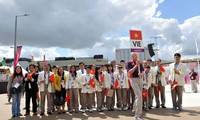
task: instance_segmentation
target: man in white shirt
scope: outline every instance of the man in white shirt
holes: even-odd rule
[[[117,80],[118,81],[117,94],[118,94],[117,99],[119,105],[119,109],[120,111],[123,110],[127,110],[127,92],[129,87],[128,82],[128,78],[127,73],[126,73],[122,70],[122,66],[120,65],[119,64],[118,69],[119,72],[114,74],[114,80]]]
[[[149,104],[149,109],[152,109],[153,105],[154,91],[154,84],[153,84],[155,80],[155,76],[154,78],[155,74],[154,67],[152,65],[152,60],[151,59],[147,59],[148,65],[149,67],[150,65],[150,72],[152,75],[152,81],[151,85],[148,90]]]
[[[50,76],[54,73],[50,72],[51,65],[50,64],[46,64],[48,65],[45,65],[45,70],[39,73],[38,79],[38,83],[40,88],[39,91],[40,89],[41,103],[41,114],[39,115],[43,116],[45,111],[45,97],[47,96],[47,112],[50,116],[52,114],[53,106],[53,97],[51,93],[54,93],[55,91],[54,86],[51,80],[50,81]]]
[[[91,67],[89,66],[87,67],[86,68],[86,74],[82,74],[81,77],[81,83],[83,87],[82,88],[82,92],[81,90],[83,101],[83,108],[82,112],[85,113],[86,109],[86,105],[89,109],[89,112],[92,112],[92,107],[93,97],[94,87],[95,89],[94,76],[91,74],[90,73]],[[93,81],[93,82],[90,81],[94,80]],[[94,85],[91,85],[92,84]]]
[[[79,63],[79,68],[80,68],[77,72],[77,78],[79,82],[79,100],[80,102],[81,108],[82,110],[83,102],[82,93],[81,92],[82,88],[82,84],[80,82],[81,82],[81,78],[80,80],[82,74],[86,74],[85,66],[86,65],[82,62]]]
[[[163,68],[161,65],[161,59],[158,58],[156,61],[156,65],[157,65],[155,68],[156,75],[155,76],[156,79],[154,84],[155,84],[154,88],[154,92],[156,100],[156,108],[159,108],[160,106],[159,94],[160,96],[161,94],[161,99],[162,105],[161,103],[162,108],[166,108],[165,105],[165,87],[167,84],[165,79],[166,75],[166,72],[162,70]]]
[[[173,107],[172,110],[176,110],[177,108],[177,106],[180,111],[182,111],[183,110],[182,105],[182,98],[184,86],[185,81],[186,69],[187,68],[185,64],[183,63],[181,63],[181,55],[179,53],[175,53],[174,56],[175,62],[170,64],[169,69],[169,81],[172,85],[172,86],[176,84],[178,85],[173,89],[171,90],[172,98]]]

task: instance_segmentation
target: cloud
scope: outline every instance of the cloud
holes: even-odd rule
[[[11,1],[4,0],[0,0],[0,58],[13,56],[13,50],[8,47],[13,46],[14,34],[14,21],[15,15],[27,13],[31,16],[25,17],[19,17],[18,22],[17,45],[23,45],[22,57],[29,57],[34,54],[35,59],[41,60],[43,55],[45,54],[47,59],[54,59],[54,57],[65,56],[72,56],[76,57],[87,56],[92,56],[95,54],[104,54],[105,58],[109,58],[110,61],[115,58],[114,50],[117,48],[129,48],[129,29],[138,29],[143,31],[143,40],[145,45],[151,42],[156,42],[151,36],[162,36],[162,38],[157,40],[160,49],[159,56],[163,59],[172,59],[173,53],[180,52],[185,55],[195,54],[195,50],[194,44],[191,39],[194,39],[194,33],[198,42],[200,38],[199,27],[200,16],[190,18],[180,25],[177,19],[172,18],[168,19],[160,18],[162,11],[157,11],[158,6],[164,2],[164,0],[125,0],[127,1],[119,0],[90,0],[86,1],[80,0],[73,1],[69,0],[62,0],[58,1],[50,0],[9,0]]]

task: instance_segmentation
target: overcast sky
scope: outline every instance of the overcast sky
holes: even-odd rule
[[[15,16],[27,13],[31,16],[25,17],[18,17],[18,21],[17,44],[23,46],[22,55],[20,56],[31,58],[32,54],[36,60],[42,60],[42,56],[45,55],[47,59],[54,60],[54,57],[65,56],[83,57],[92,56],[95,54],[104,54],[104,56],[110,60],[115,59],[115,54],[114,52],[116,48],[130,48],[129,30],[132,29],[142,30],[143,36],[143,40],[145,45],[151,42],[155,42],[155,40],[149,37],[154,36],[162,36],[162,38],[157,40],[160,49],[159,52],[159,57],[162,59],[172,59],[175,52],[180,52],[183,56],[196,55],[196,51],[194,39],[200,42],[200,13],[199,0],[193,0],[193,3],[187,2],[188,0],[139,0],[0,0],[0,61],[4,57],[13,57],[13,48],[9,48],[13,46],[14,36],[14,28]],[[200,49],[200,45],[198,45],[199,51]]]

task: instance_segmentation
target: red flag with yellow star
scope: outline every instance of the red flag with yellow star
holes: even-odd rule
[[[69,103],[71,98],[71,97],[70,93],[67,93],[65,100],[65,102]]]
[[[95,88],[95,84],[94,79],[93,77],[89,82],[90,86],[93,88]]]
[[[130,39],[133,40],[142,40],[142,32],[137,30],[130,30]]]

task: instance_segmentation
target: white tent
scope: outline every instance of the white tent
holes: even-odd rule
[[[0,69],[10,69],[10,67],[6,66],[0,66]]]
[[[26,73],[28,73],[22,66],[22,70],[24,77]],[[14,70],[13,68],[15,67],[13,66],[10,68],[11,72],[12,74]],[[17,66],[21,66],[18,62]]]

